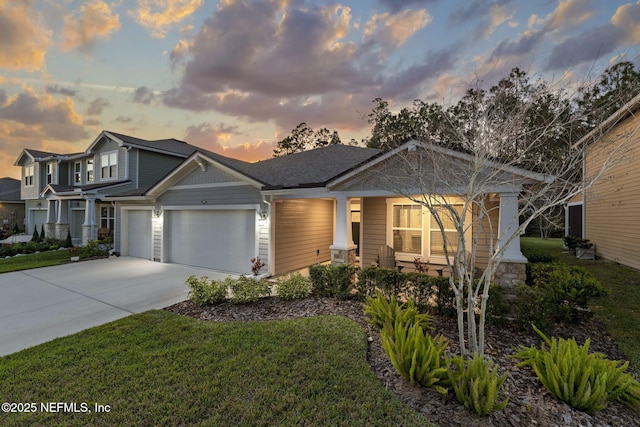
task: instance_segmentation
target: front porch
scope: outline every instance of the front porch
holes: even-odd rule
[[[332,198],[276,199],[272,201],[272,214],[274,237],[272,274],[277,275],[296,271],[308,274],[308,265],[327,262],[334,264],[346,263],[366,267],[377,264],[379,248],[389,246],[395,250],[396,265],[404,271],[416,271],[416,260],[427,269],[426,273],[435,276],[449,276],[448,262],[444,256],[442,233],[432,222],[430,214],[419,205],[405,198],[389,195],[368,195],[345,193],[331,193]],[[524,266],[527,261],[520,251],[519,238],[503,244],[500,240],[502,235],[509,235],[514,226],[513,218],[517,216],[517,195],[510,193],[496,193],[486,200],[487,208],[491,213],[485,224],[475,224],[473,229],[469,229],[468,242],[477,237],[478,227],[491,231],[492,235],[486,234],[485,242],[494,241],[506,246],[504,258],[494,280],[509,286],[524,282]],[[297,236],[296,259],[286,265],[279,260],[285,249],[276,242],[290,242]],[[477,244],[475,268],[484,269],[489,259],[489,244]],[[293,210],[297,212],[297,224],[292,224],[290,215],[284,214]],[[305,237],[300,239],[299,232],[305,233]],[[469,218],[468,224],[474,220]]]

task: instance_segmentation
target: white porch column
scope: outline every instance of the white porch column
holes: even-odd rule
[[[69,201],[67,200],[59,200],[58,203],[58,211],[56,224],[68,224],[69,222],[68,216],[69,210]]]
[[[356,246],[352,238],[352,230],[350,206],[349,200],[347,196],[343,194],[338,194],[336,198],[335,227],[334,234],[334,243],[330,246],[331,254],[332,264],[340,264],[344,263],[355,264],[355,259]]]
[[[520,236],[516,235],[510,242],[506,242],[516,231],[519,225],[518,206],[518,193],[513,192],[500,193],[499,239],[499,247],[505,251],[502,260],[504,262],[526,263],[527,259],[522,255],[520,247]]]
[[[55,223],[56,221],[56,212],[57,214],[56,200],[49,199],[48,201],[47,199],[47,218],[46,223]]]
[[[55,226],[56,220],[57,211],[56,200],[48,199],[47,202],[47,218],[45,224],[45,234],[47,238],[57,238]]]
[[[62,240],[66,238],[70,231],[69,226],[69,200],[57,200],[57,220],[55,224],[55,234],[58,239]]]
[[[343,249],[347,249],[353,245],[351,223],[350,210],[348,209],[349,203],[348,198],[344,195],[340,195],[336,197],[336,212],[334,240],[332,248]]]
[[[85,215],[84,222],[82,225],[82,244],[85,245],[90,240],[95,240],[95,235],[94,231],[96,226],[95,219],[95,199],[91,198],[86,198],[85,207]]]

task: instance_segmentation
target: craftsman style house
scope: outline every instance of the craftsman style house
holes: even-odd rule
[[[43,226],[47,237],[63,239],[70,233],[74,242],[85,244],[89,240],[110,235],[115,228],[115,207],[113,203],[104,201],[105,196],[144,191],[192,154],[197,148],[184,142],[173,139],[148,141],[104,130],[83,153],[63,154],[24,149],[14,164],[22,169],[20,192],[21,199],[25,201],[25,228],[28,233],[36,229],[40,232]]]

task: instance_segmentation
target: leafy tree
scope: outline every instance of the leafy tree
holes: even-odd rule
[[[633,63],[627,61],[623,61],[613,65],[604,71],[597,83],[582,90],[580,98],[577,101],[577,105],[580,111],[584,114],[585,126],[587,131],[596,126],[632,99],[636,95],[640,92],[640,70],[634,69]]]
[[[322,128],[317,131],[315,131],[303,121],[291,131],[291,135],[287,136],[277,143],[277,147],[274,151],[274,157],[278,157],[315,148],[342,143],[336,130],[332,132],[326,128]]]
[[[575,109],[577,93],[570,95],[540,79],[532,83],[523,71],[514,69],[510,75],[488,90],[480,84],[470,88],[458,103],[448,108],[428,110],[439,114],[421,116],[424,123],[437,119],[424,129],[424,135],[433,135],[433,139],[418,139],[416,143],[371,170],[371,177],[390,192],[401,195],[424,207],[431,217],[433,227],[440,230],[438,238],[449,269],[449,283],[455,295],[460,349],[463,354],[484,353],[486,312],[491,281],[510,247],[532,221],[564,205],[580,192],[588,190],[612,165],[624,161],[629,139],[637,137],[633,132],[614,144],[596,144],[589,147],[591,153],[604,157],[603,168],[583,177],[581,167],[587,146],[575,144],[582,135],[583,115]],[[387,112],[385,101],[379,101],[377,117],[384,119],[378,123],[390,130],[387,140],[382,133],[376,136],[390,148],[399,134],[394,126],[403,121],[402,114],[395,115]],[[499,223],[499,230],[494,227],[501,203],[509,204],[517,201],[517,216],[511,224]],[[536,175],[514,173],[512,167],[540,172]],[[407,109],[407,117],[417,114],[415,106]],[[476,259],[482,259],[484,267],[477,271]],[[445,148],[456,149],[455,154]]]

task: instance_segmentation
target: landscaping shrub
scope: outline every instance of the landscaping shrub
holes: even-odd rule
[[[64,242],[64,246],[67,248],[69,248],[73,247],[72,239],[69,231],[67,234],[67,236]]]
[[[299,299],[308,297],[312,291],[312,285],[310,279],[302,276],[300,273],[295,273],[286,277],[281,277],[277,279],[277,290],[280,297],[286,300]]]
[[[453,368],[448,371],[449,375],[449,379],[459,402],[463,403],[466,408],[474,410],[478,415],[486,415],[495,410],[500,410],[507,406],[508,399],[505,395],[504,387],[504,383],[507,377],[507,372],[500,376],[498,374],[498,369],[488,360],[479,355],[475,354],[472,359],[466,359],[461,356],[457,356],[452,359]]]
[[[602,353],[589,353],[590,339],[586,340],[583,346],[578,346],[574,338],[567,340],[553,337],[549,339],[538,329],[534,326],[535,330],[544,341],[540,349],[533,347],[528,348],[520,346],[519,352],[512,357],[524,360],[518,366],[530,365],[546,389],[552,394],[577,409],[588,412],[595,412],[603,409],[612,401],[617,401],[636,409],[640,409],[640,383],[629,374],[625,372],[629,363],[607,360]]]
[[[209,280],[207,276],[203,276],[199,279],[195,275],[191,275],[186,281],[185,283],[190,289],[188,297],[191,301],[198,305],[204,305],[218,303],[224,301],[227,296],[227,283],[214,280]]]
[[[364,311],[367,316],[366,321],[381,331],[387,324],[395,325],[398,318],[404,323],[412,325],[416,324],[427,330],[433,330],[432,317],[427,313],[419,313],[414,302],[411,299],[402,305],[398,303],[397,299],[393,294],[389,300],[380,291],[375,298],[367,297],[364,307]]]
[[[392,363],[400,375],[407,379],[413,384],[418,383],[426,387],[432,388],[444,394],[447,393],[448,376],[447,371],[446,351],[448,347],[448,340],[444,337],[439,335],[434,338],[424,333],[424,329],[418,324],[403,321],[402,317],[396,317],[394,324],[387,322],[381,332],[381,342]]]
[[[101,246],[99,242],[95,240],[89,240],[87,244],[79,248],[79,254],[81,258],[100,257],[108,255],[108,248]]]
[[[38,233],[36,226],[34,224],[34,230],[32,236],[32,238],[31,242],[39,242],[40,240],[40,236]]]
[[[546,331],[553,325],[552,319],[552,308],[549,303],[553,299],[546,288],[535,288],[526,284],[516,285],[516,298],[513,304],[514,324],[522,330],[529,330],[532,324],[538,325],[541,330]]]
[[[254,302],[262,297],[269,296],[271,291],[271,287],[269,282],[263,279],[257,281],[242,275],[237,279],[228,281],[230,284],[230,289],[232,294],[230,300],[234,303],[243,303]]]
[[[587,273],[584,268],[557,263],[549,264],[534,264],[532,268],[532,279],[534,288],[543,289],[545,298],[550,298],[548,302],[553,309],[552,315],[556,321],[578,322],[593,315],[588,308],[588,302],[593,298],[604,296],[606,292],[597,279]]]
[[[314,290],[319,296],[334,297],[342,300],[351,298],[355,275],[358,269],[354,266],[349,264],[333,265],[328,265],[316,264],[309,267],[310,277]]]

